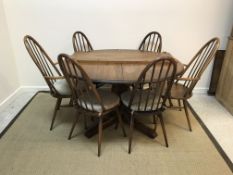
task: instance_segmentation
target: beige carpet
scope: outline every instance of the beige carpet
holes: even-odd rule
[[[112,127],[105,130],[103,139],[102,150],[102,154],[100,158],[97,157],[97,137],[88,140],[83,134],[83,123],[80,123],[75,132],[76,134],[71,141],[67,140],[68,135],[74,115],[74,110],[69,108],[62,108],[58,114],[54,130],[49,131],[55,99],[48,94],[40,93],[35,98],[21,114],[16,121],[2,138],[0,141],[0,175],[63,175],[76,174],[81,175],[85,174],[92,175],[110,175],[114,174],[131,175],[155,175],[159,174],[166,175],[225,175],[232,174],[227,165],[197,121],[191,116],[193,132],[188,132],[184,112],[168,110],[164,113],[169,143],[169,148],[165,148],[160,125],[158,125],[158,137],[155,139],[150,139],[138,132],[135,132],[131,156],[127,153],[128,145],[128,139],[123,137],[120,129],[116,130]]]

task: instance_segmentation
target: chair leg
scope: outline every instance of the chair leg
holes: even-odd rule
[[[116,122],[116,124],[114,128],[116,131],[118,128],[119,122],[119,118]]]
[[[187,100],[183,100],[183,103],[184,107],[187,120],[188,126],[190,131],[192,131],[191,124],[188,111]]]
[[[158,114],[160,121],[163,132],[164,137],[165,141],[166,147],[168,147],[168,143],[166,131],[163,119],[162,113]]]
[[[173,104],[171,98],[168,99],[170,107],[173,107]]]
[[[102,116],[100,116],[99,118],[99,122],[98,131],[99,129],[98,134],[98,156],[99,158],[101,154],[101,150],[102,136],[103,125],[102,120]]]
[[[56,104],[54,109],[52,121],[50,128],[50,132],[53,128],[54,122],[56,117],[57,111],[58,110],[59,110],[62,99],[63,98],[57,98]]]
[[[129,155],[131,152],[131,148],[133,135],[134,123],[134,114],[131,114],[130,127],[129,141],[128,150]]]
[[[180,112],[182,109],[181,104],[181,100],[180,99],[176,100],[178,101],[179,109]]]
[[[73,100],[71,96],[69,103],[69,106],[73,106]]]
[[[156,133],[157,125],[157,119],[156,115],[153,115],[153,118],[154,130]]]
[[[120,125],[121,126],[124,137],[126,137],[126,133],[124,127],[124,123],[123,125],[122,119],[120,114],[119,109],[116,109],[117,116],[118,118],[118,122]]]
[[[88,117],[84,116],[84,127],[86,131],[88,129],[87,122],[87,118]]]
[[[79,119],[79,113],[80,112],[76,111],[76,118],[73,123],[72,127],[69,134],[68,140],[70,140],[72,136],[73,131]]]

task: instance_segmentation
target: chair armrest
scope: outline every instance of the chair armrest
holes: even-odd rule
[[[54,80],[60,79],[64,79],[64,76],[44,76],[45,79]]]

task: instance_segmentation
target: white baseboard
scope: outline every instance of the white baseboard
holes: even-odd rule
[[[20,91],[20,87],[18,88],[6,98],[0,103],[0,106],[2,106],[7,103],[7,102],[13,98],[14,98],[15,95]]]
[[[49,90],[48,86],[20,86],[20,87],[16,89],[16,90],[0,103],[0,108],[1,108],[6,105],[10,103],[11,101],[15,101],[14,100],[19,94],[27,92],[35,92],[35,93],[39,91],[47,91]],[[198,88],[194,88],[193,93],[196,94],[207,94],[208,88],[202,88],[196,87]]]
[[[208,88],[202,88],[196,87],[198,88],[194,88],[193,93],[194,94],[207,94]]]
[[[11,101],[14,101],[17,97],[23,93],[27,92],[29,92],[27,93],[32,92],[30,93],[35,92],[35,93],[42,90],[49,90],[48,86],[21,86],[18,88],[6,98],[0,103],[0,110],[3,107],[7,106],[9,104],[13,102]]]
[[[25,106],[38,91],[42,89],[42,90],[49,89],[45,87],[20,87],[17,89],[3,101],[0,105],[0,138],[2,135],[2,133],[4,133],[6,129],[11,123],[15,118],[17,115]]]
[[[38,91],[45,90],[49,90],[49,87],[47,86],[21,86],[20,89],[22,89],[24,91]]]

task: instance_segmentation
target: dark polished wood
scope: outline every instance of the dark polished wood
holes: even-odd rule
[[[192,131],[192,129],[189,117],[187,106],[187,100],[192,96],[192,92],[195,86],[200,79],[203,73],[206,69],[209,64],[214,57],[219,47],[220,42],[218,38],[213,38],[204,45],[191,60],[188,65],[186,65],[185,69],[182,75],[176,78],[176,79],[171,89],[170,98],[170,99],[181,100],[183,101],[183,107],[185,110],[188,126],[190,131]],[[177,107],[180,109],[181,107],[182,106]],[[172,107],[174,106],[169,106]]]
[[[103,128],[103,121],[106,116],[114,111],[117,115],[117,118],[123,132],[123,135],[126,136],[125,130],[118,110],[119,104],[119,97],[112,92],[104,91],[104,93],[109,95],[105,96],[98,91],[95,86],[90,79],[88,75],[82,67],[82,66],[78,64],[75,60],[71,59],[68,55],[64,54],[59,54],[58,60],[60,67],[67,81],[72,92],[72,98],[74,105],[77,109],[79,111],[84,114],[84,117],[88,116],[92,116],[97,118],[98,122],[98,157],[101,153],[101,148]],[[71,139],[73,130],[78,120],[76,118],[70,132],[69,139]],[[79,117],[79,115],[76,116]]]
[[[117,49],[108,49],[106,50],[94,50],[91,52],[86,53],[84,52],[78,52],[71,55],[71,58],[78,62],[85,70],[93,81],[97,83],[108,83],[112,84],[112,89],[115,93],[120,95],[124,91],[128,90],[129,86],[130,85],[136,82],[140,74],[147,64],[157,59],[162,56],[171,56],[171,54],[164,52],[160,53],[144,51],[135,50]],[[152,130],[142,123],[136,121],[135,128],[139,130],[146,135],[151,138],[155,138],[157,135],[154,130]],[[180,75],[184,70],[184,65],[177,59],[175,59],[177,64],[177,70],[176,75]],[[94,126],[93,129],[89,129],[86,131],[86,135],[93,135],[94,131],[97,131]]]
[[[220,75],[223,62],[225,53],[225,50],[218,50],[216,53],[216,55],[214,59],[214,63],[212,72],[211,79],[208,92],[209,95],[215,95],[217,88],[218,83]]]
[[[72,40],[73,44],[74,52],[89,52],[93,50],[93,48],[90,42],[87,37],[84,33],[80,31],[76,31],[73,35]]]
[[[48,55],[39,43],[32,37],[28,35],[24,37],[24,43],[27,50],[33,61],[36,65],[40,71],[50,90],[50,94],[57,99],[57,101],[54,110],[51,124],[50,129],[51,131],[53,128],[53,126],[57,115],[56,114],[60,107],[62,99],[65,98],[71,98],[71,94],[63,95],[65,94],[60,94],[54,85],[57,82],[55,81],[63,80],[61,79],[65,80],[63,76],[60,72],[56,66],[56,65]]]
[[[171,56],[170,54],[165,52],[159,53],[135,50],[112,49],[110,50],[96,50],[87,53],[83,52],[78,52],[71,55],[71,58],[77,61],[85,70],[94,82],[117,84],[130,84],[134,83],[137,79],[140,73],[145,67],[147,64],[161,56]],[[181,74],[184,69],[184,65],[177,59],[175,59],[177,63],[177,75]]]
[[[144,37],[144,38],[141,43],[139,47],[139,50],[143,51],[160,52],[161,52],[162,48],[162,38],[160,34],[161,33],[155,32],[157,31],[153,31],[149,33]]]
[[[121,96],[121,100],[123,105],[125,106],[127,110],[130,115],[130,126],[129,143],[129,147],[128,152],[131,153],[131,147],[132,143],[133,133],[135,122],[135,117],[140,116],[140,118],[146,116],[150,116],[154,117],[157,116],[160,120],[162,128],[165,141],[166,147],[168,147],[168,143],[166,134],[165,125],[164,127],[162,112],[164,111],[164,107],[169,93],[173,83],[176,73],[176,61],[171,57],[165,56],[161,56],[159,59],[155,60],[148,64],[140,74],[137,81],[134,85],[132,90],[124,92]],[[153,124],[156,125],[156,123]]]

